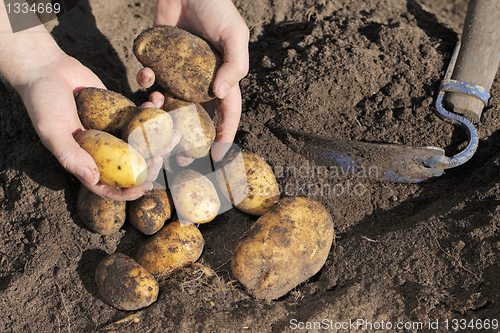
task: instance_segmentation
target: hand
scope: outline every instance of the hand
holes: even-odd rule
[[[155,14],[153,22],[154,26],[161,25],[177,26],[199,36],[203,36],[207,40],[222,54],[224,62],[218,71],[214,81],[214,93],[217,97],[217,114],[219,119],[217,131],[216,142],[233,142],[238,126],[241,114],[241,97],[239,82],[248,72],[249,57],[248,52],[249,30],[244,21],[230,0],[192,0],[188,1],[174,0],[157,0]],[[140,85],[146,88],[150,87],[155,81],[154,74],[150,68],[144,68],[137,74],[137,80]],[[212,147],[212,158],[216,161],[221,161],[229,145],[220,144]],[[151,94],[149,102],[143,106],[152,106],[161,108],[164,98],[160,93],[156,92]],[[187,165],[193,160],[181,154],[177,159],[179,165]]]
[[[43,143],[54,155],[65,169],[73,174],[91,191],[105,198],[116,200],[134,200],[152,188],[152,182],[157,176],[163,161],[159,156],[148,160],[148,180],[138,187],[123,189],[99,183],[99,172],[93,158],[77,144],[73,137],[77,133],[84,129],[78,117],[74,97],[76,93],[84,87],[92,87],[105,88],[103,84],[95,74],[75,59],[64,54],[63,54],[33,71],[30,76],[30,82],[19,90],[35,128]],[[176,145],[180,138],[178,132],[169,149],[169,151]]]

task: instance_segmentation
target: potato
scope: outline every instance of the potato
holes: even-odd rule
[[[272,169],[262,158],[254,154],[243,152],[237,152],[226,156],[222,163],[222,167],[218,169],[216,174],[219,187],[226,198],[238,209],[246,213],[259,216],[265,213],[280,197],[280,190]]]
[[[159,156],[165,153],[165,150],[172,140],[173,134],[173,123],[171,115],[161,109],[153,108],[147,108],[142,110],[133,117],[123,131],[122,139],[127,142],[132,146],[146,159],[155,156]]]
[[[127,98],[120,94],[109,90],[91,87],[81,89],[75,99],[79,117],[83,125],[89,129],[95,129],[107,132],[117,137],[121,137],[124,128],[138,111],[138,109],[134,103]]]
[[[128,202],[127,213],[129,220],[134,227],[146,235],[151,235],[159,231],[164,225],[166,220],[167,220],[172,216],[174,207],[171,196],[168,190],[156,187],[151,190],[136,200]]]
[[[157,233],[140,245],[134,257],[137,262],[148,270],[154,276],[165,274],[195,262],[200,257],[203,250],[204,242],[202,234],[194,224],[183,225],[178,221],[169,223],[165,226]]]
[[[171,93],[181,99],[201,103],[215,98],[213,91],[213,82],[217,71],[222,64],[222,56],[205,40],[177,27],[169,26],[158,26],[146,30],[139,34],[134,41],[133,52],[141,64],[152,69],[157,83]]]
[[[159,285],[153,276],[143,267],[130,257],[121,253],[114,253],[103,259],[98,265],[95,275],[95,279],[99,293],[104,300],[109,304],[114,307],[121,310],[137,310],[149,306],[157,300],[159,289]]]
[[[214,125],[212,120],[204,108],[200,104],[188,102],[170,97],[166,97],[164,108],[171,115],[173,120],[174,128],[180,131],[181,135],[181,139],[177,146],[178,151],[183,153],[187,156],[195,158],[200,158],[206,156],[209,152],[212,144],[215,139],[216,133]]]
[[[112,200],[103,198],[87,189],[85,186],[81,185],[77,197],[77,213],[84,224],[94,232],[104,235],[112,234],[118,232],[125,222],[126,218],[126,205],[125,201]]]
[[[288,197],[280,200],[255,222],[249,230],[247,236],[238,244],[231,261],[231,268],[234,275],[247,289],[256,298],[269,300],[276,299],[286,294],[292,289],[318,272],[327,259],[334,236],[334,226],[331,216],[320,203],[304,198],[299,197],[293,198]]]
[[[78,133],[74,138],[80,146],[92,156],[98,168],[100,175],[100,182],[112,186],[126,188],[140,185],[146,180],[147,174],[147,164],[143,157],[131,146],[122,140],[108,133],[97,130],[86,130]]]
[[[220,207],[220,201],[216,189],[210,180],[199,172],[189,169],[185,169],[176,174],[172,184],[170,188],[177,213],[184,219],[191,223],[206,223],[211,221],[216,217]]]

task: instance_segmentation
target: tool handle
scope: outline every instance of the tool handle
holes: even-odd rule
[[[455,68],[451,79],[463,82],[475,84],[481,86],[489,92],[499,66],[500,56],[500,0],[470,0],[464,24],[462,35],[462,43]],[[466,95],[454,93],[448,93],[445,100],[454,112],[463,115],[474,123],[479,122],[484,105],[482,101],[474,97]]]

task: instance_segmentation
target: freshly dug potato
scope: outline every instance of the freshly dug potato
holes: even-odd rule
[[[81,89],[75,99],[79,117],[83,125],[89,129],[95,129],[107,132],[117,137],[121,137],[124,128],[138,111],[138,109],[134,103],[127,98],[120,94],[109,90],[91,87]]]
[[[77,213],[80,218],[88,228],[95,232],[103,235],[107,235],[115,233],[122,227],[126,219],[126,205],[125,201],[112,200],[103,198],[87,189],[85,186],[81,185],[77,197]]]
[[[166,97],[164,105],[164,109],[172,116],[174,128],[181,132],[181,139],[177,146],[179,151],[190,157],[199,158],[206,156],[209,152],[216,135],[216,131],[212,120],[204,108],[198,103],[187,102],[182,100],[171,97]]]
[[[236,152],[227,155],[223,161],[222,168],[218,169],[216,174],[219,187],[226,198],[238,209],[246,213],[259,216],[265,213],[280,197],[280,190],[272,169],[262,158],[254,154],[243,152]]]
[[[296,286],[317,273],[324,264],[328,256],[334,237],[334,228],[332,218],[322,204],[302,197],[291,198],[287,197],[280,200],[255,222],[249,230],[247,237],[238,244],[231,262],[231,268],[234,275],[247,289],[254,297],[261,299],[276,299],[284,295]]]
[[[157,83],[171,93],[181,99],[201,103],[215,98],[213,91],[213,82],[217,71],[222,64],[222,57],[207,41],[184,30],[173,26],[158,26],[144,31],[134,40],[133,52],[141,64],[152,69]]]
[[[172,195],[174,204],[178,214],[184,219],[191,223],[206,223],[211,221],[216,217],[220,207],[220,201],[216,189],[209,179],[197,171],[187,169],[181,171],[176,175],[170,188]]]
[[[96,163],[100,174],[100,182],[112,186],[126,188],[140,185],[146,180],[147,174],[147,166],[146,162],[139,152],[122,140],[108,133],[97,130],[86,130],[78,133],[75,137],[76,142],[86,151],[90,154]]]
[[[161,109],[153,108],[147,108],[142,110],[133,117],[123,131],[122,139],[127,142],[137,150],[145,159],[155,156],[159,156],[163,154],[166,148],[172,140],[173,134],[173,123],[171,115]]]
[[[157,300],[159,289],[156,279],[143,267],[132,258],[122,253],[115,253],[106,257],[99,263],[95,274],[95,278],[98,290],[102,298],[109,304],[117,309],[126,310],[137,310],[149,306]]]
[[[168,190],[156,187],[151,190],[136,200],[128,202],[127,213],[129,220],[134,227],[146,235],[151,235],[159,231],[164,225],[166,220],[168,220],[172,215],[174,207],[171,196]]]
[[[178,221],[169,223],[165,226],[157,233],[140,245],[134,257],[136,261],[148,270],[154,276],[165,274],[177,269],[188,265],[196,261],[200,257],[203,250],[204,240],[201,233],[194,224],[183,225]]]

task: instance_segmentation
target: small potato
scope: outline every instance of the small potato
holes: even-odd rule
[[[109,304],[114,307],[121,310],[137,310],[149,306],[157,300],[159,289],[159,285],[153,276],[143,267],[130,257],[121,253],[114,253],[103,259],[98,265],[95,275],[95,279],[99,293],[104,300]]]
[[[138,109],[134,103],[127,98],[120,94],[109,90],[91,87],[81,89],[75,99],[79,117],[82,123],[86,128],[99,130],[107,132],[117,137],[121,137],[124,128],[138,111]]]
[[[122,135],[122,139],[127,142],[137,150],[145,159],[164,154],[166,148],[172,140],[173,134],[173,124],[172,117],[165,111],[155,108],[145,108],[133,117],[125,128]]]
[[[231,262],[231,268],[234,275],[247,289],[255,298],[272,300],[279,298],[301,283],[317,273],[324,264],[328,256],[334,237],[334,227],[332,219],[325,207],[319,203],[308,199],[299,197],[293,198],[288,197],[280,200],[255,222],[249,230],[247,236],[237,246]]]
[[[183,225],[178,221],[174,221],[165,226],[158,232],[142,244],[139,247],[134,257],[136,261],[148,270],[154,276],[166,274],[174,270],[188,265],[196,261],[200,257],[203,250],[204,242],[202,234],[194,224]]]
[[[152,235],[159,231],[164,225],[166,220],[168,220],[172,215],[174,207],[170,193],[166,189],[158,188],[154,188],[136,200],[128,202],[127,213],[129,220],[134,227],[146,235]]]
[[[220,201],[216,189],[209,179],[197,171],[187,169],[181,171],[176,175],[170,188],[177,213],[184,219],[191,223],[206,223],[211,221],[216,217],[220,207]]]
[[[126,205],[125,201],[110,200],[101,197],[87,189],[85,186],[81,185],[77,197],[77,213],[80,218],[88,228],[97,233],[104,235],[109,235],[118,232],[125,222],[126,218]]]
[[[181,139],[177,146],[178,151],[183,153],[187,156],[195,158],[200,158],[206,156],[209,152],[216,135],[215,127],[212,120],[204,108],[200,104],[185,101],[170,97],[166,97],[164,108],[171,115],[173,120],[174,128],[181,132]]]
[[[246,213],[259,216],[265,213],[280,197],[280,190],[272,169],[262,158],[254,154],[243,152],[239,152],[232,154],[228,154],[223,161],[222,168],[218,169],[216,174],[219,187],[226,198],[238,209]]]
[[[181,99],[194,102],[206,102],[214,98],[213,87],[213,82],[217,71],[222,64],[222,56],[205,40],[177,27],[169,26],[158,26],[146,30],[139,34],[134,42],[133,51],[138,60],[143,66],[151,68],[155,74],[156,82],[172,94]]]
[[[100,182],[112,186],[124,188],[141,185],[146,179],[147,175],[147,164],[143,157],[131,146],[122,140],[108,133],[97,130],[86,130],[78,133],[74,138],[80,146],[92,156],[98,168],[100,175]]]

